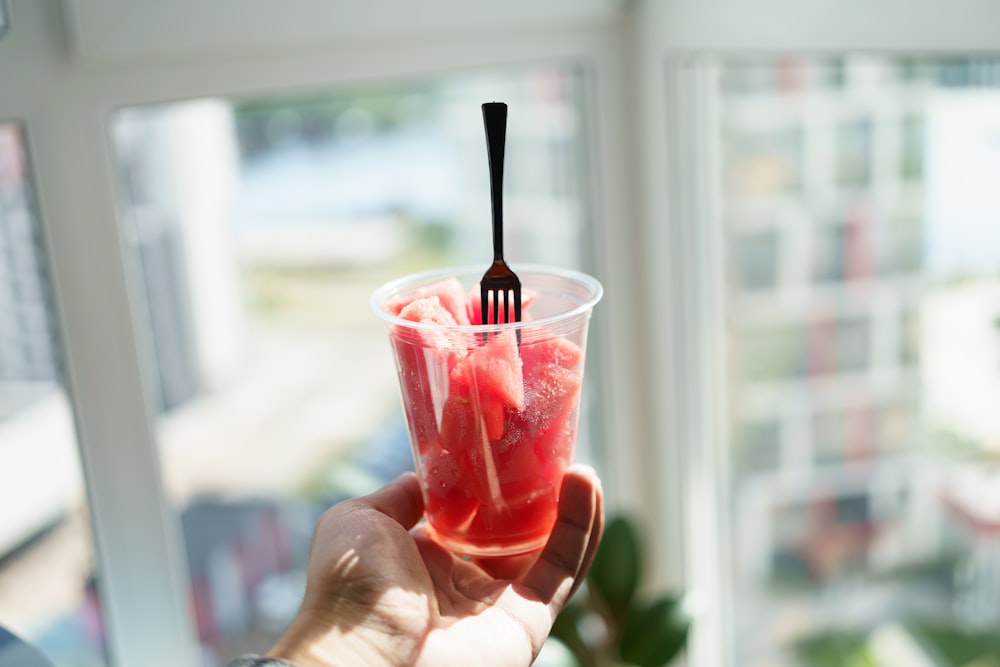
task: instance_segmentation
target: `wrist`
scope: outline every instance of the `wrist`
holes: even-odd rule
[[[366,640],[360,627],[346,630],[334,627],[325,628],[321,633],[309,628],[299,628],[294,623],[266,654],[267,658],[281,659],[302,667],[396,667],[405,663],[401,660],[396,660],[380,649],[379,642]]]

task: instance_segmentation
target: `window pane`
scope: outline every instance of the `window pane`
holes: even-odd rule
[[[62,385],[62,362],[57,336],[55,313],[21,128],[15,123],[0,123],[0,626],[31,643],[60,667],[92,667],[106,664],[103,649],[103,626],[97,601],[95,559],[71,407]]]
[[[722,222],[728,258],[729,372],[733,551],[726,557],[734,585],[734,650],[739,665],[911,665],[900,651],[915,650],[956,665],[1000,661],[995,631],[1000,619],[1000,481],[996,465],[1000,441],[1000,207],[1000,61],[975,59],[853,58],[726,60],[714,80],[719,126],[706,129],[719,138]]]
[[[295,611],[302,584],[302,569],[315,516],[332,501],[369,490],[412,465],[393,362],[383,324],[371,311],[368,298],[377,285],[405,273],[453,264],[488,266],[492,258],[488,170],[480,103],[499,99],[509,104],[505,178],[505,248],[511,261],[583,268],[582,207],[577,181],[581,121],[576,100],[580,83],[573,70],[539,67],[329,91],[312,91],[247,99],[214,99],[123,110],[114,117],[112,131],[118,159],[124,215],[148,328],[148,362],[158,389],[158,433],[168,489],[182,510],[199,632],[207,654],[222,657],[266,647]]]

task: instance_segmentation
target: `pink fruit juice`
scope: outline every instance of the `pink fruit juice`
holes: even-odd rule
[[[528,552],[543,545],[555,520],[559,485],[567,465],[573,460],[579,416],[587,325],[591,309],[602,293],[599,283],[581,273],[522,269],[524,322],[512,325],[480,324],[478,287],[453,275],[427,274],[389,284],[372,297],[376,309],[388,322],[417,471],[423,486],[426,518],[434,537],[454,552],[471,555],[505,555]]]

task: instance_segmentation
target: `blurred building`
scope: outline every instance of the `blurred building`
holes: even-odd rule
[[[995,62],[859,58],[730,62],[718,72],[718,145],[721,174],[720,206],[729,260],[728,276],[733,537],[732,570],[736,582],[738,655],[756,655],[757,664],[774,664],[776,645],[794,646],[802,637],[846,630],[866,634],[890,618],[921,616],[977,628],[978,620],[1000,618],[997,551],[1000,504],[991,463],[1000,447],[1000,426],[995,405],[1000,378],[1000,259],[995,176],[999,168],[1000,65]]]
[[[721,84],[721,146],[725,183],[724,217],[732,263],[730,272],[732,380],[736,525],[741,527],[737,568],[758,576],[825,581],[856,561],[868,562],[872,541],[899,511],[907,449],[916,444],[912,419],[918,403],[920,351],[915,328],[922,292],[923,116],[932,82],[893,64],[866,60],[811,62],[792,60],[728,68]]]
[[[54,382],[61,377],[61,362],[57,353],[54,307],[45,261],[45,255],[29,182],[19,126],[12,124],[0,124],[0,382]],[[9,411],[0,398],[0,416]]]
[[[60,388],[63,372],[54,306],[39,223],[28,172],[20,126],[0,123],[0,558],[63,517],[64,513],[80,499],[82,488],[69,403]]]
[[[233,199],[237,178],[237,160],[232,113],[228,104],[215,100],[203,100],[166,107],[125,109],[117,114],[111,127],[118,160],[122,213],[136,285],[137,309],[145,335],[147,366],[155,378],[159,410],[169,410],[183,404],[201,391],[222,383],[240,364],[246,343],[240,280],[232,239]]]

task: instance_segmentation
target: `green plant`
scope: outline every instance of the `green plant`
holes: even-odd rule
[[[551,636],[564,644],[574,656],[580,667],[665,667],[685,648],[691,620],[684,605],[683,595],[665,594],[649,598],[639,594],[643,571],[642,547],[639,532],[634,522],[626,516],[617,516],[609,520],[584,586],[556,619]]]

